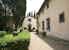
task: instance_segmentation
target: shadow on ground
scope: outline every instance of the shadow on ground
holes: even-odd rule
[[[69,41],[67,41],[57,38],[49,36],[44,36],[46,37],[42,36],[39,35],[40,38],[50,45],[53,49],[54,50],[69,50]]]

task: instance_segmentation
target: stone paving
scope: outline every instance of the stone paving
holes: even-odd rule
[[[54,50],[69,50],[69,41],[65,41],[65,40],[54,37],[48,36],[45,37],[39,36],[41,39],[45,41],[45,43],[46,43],[52,47],[53,49]]]
[[[53,50],[53,48],[51,47],[40,38],[34,33],[31,33],[31,39],[30,43],[29,50]]]
[[[30,43],[29,50],[69,50],[69,41],[65,41],[61,39],[50,37],[43,37],[39,36],[32,32],[31,34],[31,38]]]

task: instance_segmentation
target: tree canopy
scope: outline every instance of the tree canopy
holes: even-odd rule
[[[17,11],[16,12],[17,16],[25,16],[26,8],[26,0],[17,0],[16,5],[16,9]]]
[[[11,24],[13,25],[15,21],[16,26],[17,25],[21,25],[21,21],[22,21],[25,15],[26,9],[26,0],[0,0],[3,2],[1,4],[3,5],[1,6],[5,6],[3,8],[5,9],[3,15],[5,13],[8,13],[8,11],[6,12],[6,9],[4,8],[8,7],[9,11],[10,9],[14,15],[13,16],[9,16],[5,15],[6,16],[0,16],[0,27],[2,25],[6,26],[9,20],[10,23]],[[10,22],[12,20],[13,23]]]

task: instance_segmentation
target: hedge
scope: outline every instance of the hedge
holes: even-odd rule
[[[18,34],[14,36],[14,34],[10,33],[5,33],[5,35],[0,37],[0,50],[22,50],[20,49],[25,50],[28,48],[30,41],[30,33],[25,31],[21,31],[23,32],[17,33]]]

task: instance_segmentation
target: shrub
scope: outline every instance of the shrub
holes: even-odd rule
[[[17,36],[13,36],[13,34],[7,34],[7,33],[2,37],[0,39],[0,46],[1,48],[5,48],[7,46],[7,50],[10,50],[8,48],[10,48],[12,50],[20,49],[19,50],[22,48],[23,49],[28,48],[30,40],[30,33],[28,32],[24,32],[26,31],[18,33],[18,35]]]

